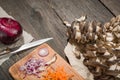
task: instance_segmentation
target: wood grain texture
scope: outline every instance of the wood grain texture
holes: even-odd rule
[[[120,0],[101,0],[102,3],[112,12],[115,16],[120,15]]]
[[[65,70],[67,73],[67,74],[71,74],[75,76],[72,77],[72,80],[84,80],[70,65],[61,57],[60,57],[58,53],[53,50],[48,44],[44,44],[38,47],[26,56],[20,60],[12,66],[10,67],[9,71],[15,80],[22,80],[24,75],[26,74],[22,74],[19,69],[20,67],[21,66],[25,64],[29,59],[33,57],[37,59],[44,59],[45,61],[49,61],[54,54],[56,54],[57,58],[57,59],[54,63],[49,66],[50,67],[52,67],[54,69],[61,66],[64,66]],[[47,48],[49,53],[50,54],[45,57],[40,57],[38,54],[39,50],[43,48]],[[25,75],[27,76],[23,79],[26,80],[41,80],[41,79],[34,75]],[[38,74],[40,75],[43,73]]]
[[[83,15],[87,15],[88,22],[89,21],[95,20],[98,21],[103,22],[103,23],[110,20],[113,16],[98,0],[51,0],[51,4],[53,8],[61,18],[62,20],[66,20],[70,22],[71,22],[76,18],[78,18]]]
[[[0,0],[0,5],[8,14],[12,16],[17,20],[20,22],[24,29],[25,30],[31,34],[34,38],[34,40],[36,40],[48,37],[52,37],[55,39],[48,42],[47,43],[54,47],[55,51],[57,51],[65,60],[64,56],[65,56],[63,51],[64,49],[64,47],[67,43],[65,35],[65,29],[66,29],[62,23],[59,18],[49,6],[50,5],[46,2],[40,2],[44,0],[38,1],[40,0],[33,1],[33,5],[29,0],[18,0],[20,1],[14,0]],[[27,52],[30,52],[32,49],[26,51],[18,53],[17,55],[13,55],[8,61],[10,62],[8,63],[6,62],[0,66],[3,70],[4,71],[0,72],[0,75],[4,75],[5,76],[0,76],[0,80],[2,79],[7,80],[13,80],[11,76],[10,76],[8,72],[8,68],[17,61],[26,55],[27,55]],[[35,7],[36,6],[38,7]]]
[[[51,47],[53,47],[56,52],[58,52],[65,60],[64,49],[67,43],[66,31],[66,27],[64,26],[62,21],[65,20],[72,22],[75,18],[79,18],[82,15],[87,15],[88,19],[88,21],[93,20],[101,21],[102,22],[109,21],[109,19],[113,17],[113,16],[107,8],[98,0],[0,0],[0,5],[8,14],[12,16],[17,20],[18,20],[25,30],[29,33],[34,37],[34,40],[36,40],[48,37],[53,37],[54,39],[54,40],[47,42]],[[25,56],[35,48],[32,48],[32,49],[21,52],[17,54],[11,56],[9,60],[3,63],[0,67],[1,72],[0,73],[0,80],[13,80],[13,79],[8,72],[9,67],[19,60]],[[119,6],[118,4],[117,6]]]
[[[56,48],[54,49],[58,52],[63,53],[64,46],[65,46],[67,42],[64,40],[66,39],[65,34],[65,29],[67,29],[63,26],[65,25],[61,25],[62,23],[59,18],[54,12],[47,2],[46,2],[42,0],[37,0],[33,1],[29,0],[18,0],[20,1],[12,0],[2,0],[0,3],[0,4],[3,8],[4,9],[12,16],[19,21],[25,30],[31,34],[32,34],[32,35],[35,39],[33,40],[37,40],[39,39],[49,37],[53,37],[54,39],[52,43],[51,41],[51,45]],[[61,55],[64,59],[64,54],[60,54]],[[8,5],[3,5],[5,4],[10,4]]]

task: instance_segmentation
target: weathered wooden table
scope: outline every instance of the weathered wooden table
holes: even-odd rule
[[[64,49],[67,43],[66,31],[66,27],[63,25],[63,21],[66,20],[70,22],[71,22],[76,18],[78,18],[83,15],[87,15],[89,21],[90,20],[94,20],[104,22],[102,23],[109,21],[112,17],[120,14],[120,4],[119,6],[120,0],[0,0],[0,5],[8,14],[12,16],[17,20],[18,20],[23,27],[23,29],[30,33],[31,33],[34,38],[34,40],[36,40],[48,37],[52,37],[55,39],[48,42],[47,43],[57,52],[66,60],[64,52]],[[21,52],[10,57],[10,59],[3,63],[0,67],[0,80],[13,80],[8,71],[9,67],[29,53],[29,52],[33,50],[34,49],[30,49],[23,52]]]

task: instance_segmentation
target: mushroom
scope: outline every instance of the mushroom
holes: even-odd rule
[[[120,71],[116,70],[106,70],[106,72],[104,72],[104,74],[116,77],[119,73],[120,75]]]
[[[95,51],[96,50],[96,46],[92,44],[86,44],[86,49],[91,51]]]
[[[103,69],[106,69],[110,67],[104,64],[101,64],[97,62],[93,61],[88,61],[90,62],[86,62],[87,67],[88,66],[91,66],[95,68],[96,68],[95,72],[100,72],[102,68]]]
[[[96,51],[97,51],[98,55],[99,54],[101,53],[102,55],[106,52],[106,48],[104,47],[98,47]]]
[[[82,54],[84,58],[83,62],[86,67],[94,74],[95,80],[112,80],[117,79],[117,77],[120,73],[117,75],[116,74],[119,73],[115,71],[120,69],[120,35],[120,15],[116,17],[113,17],[110,21],[105,23],[106,24],[101,24],[101,22],[93,21],[86,21],[86,17],[84,16],[83,16],[78,19],[77,19],[70,24],[67,22],[63,22],[66,24],[68,31],[67,30],[68,38],[69,39],[68,42],[70,42],[73,46],[73,53],[75,54],[76,58],[79,58],[80,60],[80,55]],[[113,71],[115,74],[110,74],[113,72],[110,72],[111,67],[115,67]]]
[[[116,22],[116,18],[114,16],[110,21],[111,25],[112,25]]]
[[[116,31],[118,31],[119,33],[120,29],[120,25],[115,25],[117,26],[113,28],[114,33]]]
[[[114,38],[112,33],[111,32],[107,32],[106,35],[106,41],[109,42],[113,41]]]
[[[92,51],[88,51],[82,55],[85,57],[92,58],[94,58],[96,57],[93,53]]]
[[[111,61],[107,60],[106,63],[106,65],[110,66],[116,64],[116,62],[115,61]]]
[[[79,22],[79,26],[81,27],[79,27],[82,34],[87,32],[88,26],[89,25],[85,22]]]
[[[116,55],[115,56],[119,58],[120,56],[120,49],[114,49],[113,48],[112,53]]]
[[[64,21],[63,24],[65,24],[67,27],[71,27],[71,24],[66,21]]]
[[[114,33],[114,34],[116,38],[120,38],[120,31],[119,33],[115,32]]]
[[[86,18],[86,16],[82,16],[79,18],[75,20],[78,21],[80,22],[85,20]]]
[[[76,58],[80,59],[81,58],[80,55],[80,50],[78,50],[78,48],[74,46],[73,45],[73,50],[72,50],[76,57]]]
[[[109,30],[110,22],[106,22],[104,25],[105,29],[108,30]]]
[[[117,21],[120,22],[120,15],[119,15],[117,16],[116,17]]]
[[[85,34],[82,34],[81,37],[81,42],[83,45],[86,41],[86,37]]]

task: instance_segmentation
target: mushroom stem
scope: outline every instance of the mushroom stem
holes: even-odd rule
[[[100,67],[98,65],[96,68],[96,72],[100,72]]]

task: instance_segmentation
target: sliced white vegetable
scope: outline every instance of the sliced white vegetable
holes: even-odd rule
[[[43,48],[41,49],[40,49],[38,54],[40,54],[38,55],[44,57],[48,55],[49,53],[47,48]]]

